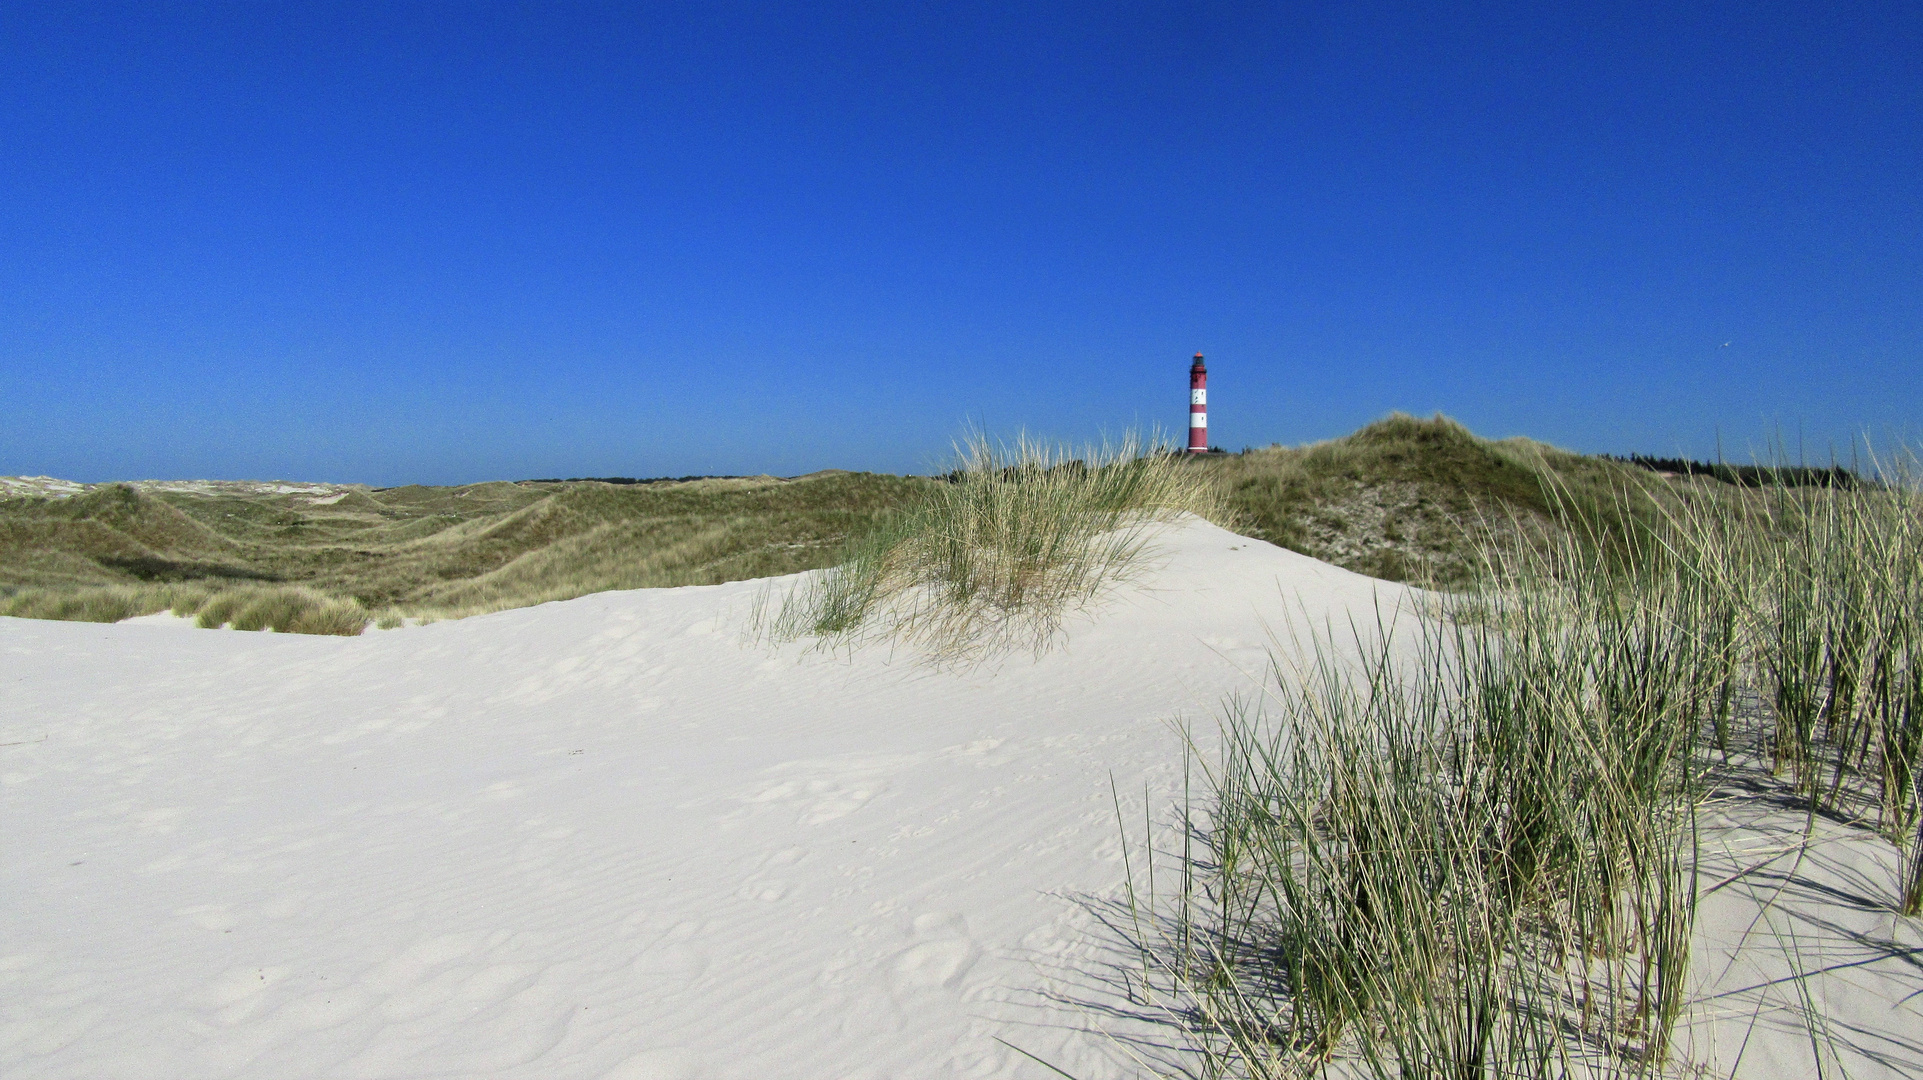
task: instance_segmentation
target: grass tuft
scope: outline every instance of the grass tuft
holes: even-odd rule
[[[197,624],[203,628],[227,626],[237,630],[273,630],[277,632],[345,636],[360,635],[371,620],[369,613],[357,603],[329,597],[311,590],[287,587],[242,587],[217,592],[201,606],[197,614]]]
[[[975,434],[958,446],[956,465],[905,509],[850,545],[839,565],[788,595],[772,625],[777,639],[814,635],[836,642],[873,631],[921,646],[937,657],[967,658],[1011,644],[1044,649],[1065,616],[1135,570],[1148,550],[1154,526],[1185,512],[1222,520],[1226,513],[1217,488],[1173,451],[1128,437],[1118,445],[1073,452],[1023,438],[1005,446]]]
[[[148,586],[100,586],[78,589],[24,589],[0,601],[0,616],[109,623],[170,610],[182,615],[192,615],[210,594],[210,589],[195,585],[152,585]]]

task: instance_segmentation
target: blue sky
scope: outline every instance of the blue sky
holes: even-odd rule
[[[1335,437],[1390,411],[1448,412],[1485,436],[1527,435],[1582,450],[1743,456],[1778,435],[1819,455],[1865,431],[1916,438],[1923,395],[1923,9],[1916,4],[1386,5],[1122,4],[1087,5],[481,4],[0,5],[0,471],[93,480],[151,477],[293,478],[386,484],[552,476],[928,469],[967,422],[1079,441],[1137,425],[1183,431],[1188,356],[1209,355],[1213,442],[1229,448]]]

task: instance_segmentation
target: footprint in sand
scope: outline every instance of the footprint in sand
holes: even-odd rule
[[[228,931],[239,925],[239,920],[228,905],[202,905],[175,910],[174,914],[187,919],[200,928],[212,931]]]
[[[739,799],[750,804],[792,804],[799,807],[799,824],[818,825],[850,815],[890,789],[890,778],[926,759],[926,755],[859,755],[832,759],[790,761],[767,770],[771,782]]]
[[[788,847],[771,853],[759,864],[764,868],[776,866],[792,866],[806,858],[808,853],[806,848],[800,847]]]
[[[440,1011],[461,999],[463,987],[478,969],[473,960],[484,944],[481,934],[472,933],[434,936],[417,940],[406,949],[369,969],[358,982],[379,997],[379,1013],[389,1022],[408,1022]]]
[[[642,952],[631,964],[632,971],[650,985],[664,992],[677,993],[693,984],[705,971],[709,963],[707,952],[689,941],[701,931],[700,924],[684,921],[670,928],[658,938],[656,944]]]
[[[914,933],[923,940],[896,955],[893,966],[894,980],[899,987],[906,989],[953,988],[958,984],[981,955],[981,950],[969,935],[964,917],[956,913],[927,913],[914,920]]]
[[[867,802],[886,789],[886,781],[855,779],[792,779],[770,786],[742,800],[751,803],[792,803],[800,806],[798,822],[804,825],[817,825],[846,816],[862,808]]]
[[[782,881],[750,880],[743,885],[736,895],[741,899],[752,900],[768,903],[777,902],[785,898],[789,890],[788,884]]]
[[[737,894],[740,898],[768,902],[783,900],[790,890],[790,884],[769,874],[796,865],[807,857],[807,849],[799,847],[790,847],[773,852],[760,860],[756,872],[747,878]]]
[[[704,972],[708,964],[707,956],[702,950],[683,944],[672,944],[658,947],[642,954],[632,963],[632,970],[637,974],[659,983],[683,987],[690,984]]]
[[[262,993],[289,976],[291,969],[285,966],[269,967],[239,967],[230,969],[203,987],[189,998],[190,1004],[220,1011],[219,1019],[228,1023],[238,1022],[254,1012]]]

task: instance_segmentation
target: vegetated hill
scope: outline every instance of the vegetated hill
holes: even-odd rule
[[[172,579],[244,579],[262,576],[241,564],[240,545],[167,502],[124,485],[107,485],[66,499],[15,498],[0,504],[0,584],[79,585],[116,581]]]
[[[192,584],[189,594],[283,586],[356,603],[370,614],[440,618],[517,607],[611,589],[709,584],[823,567],[836,561],[845,542],[904,505],[931,479],[829,470],[797,478],[743,477],[651,482],[533,481],[391,488],[193,481],[86,486],[46,480],[0,488],[0,613],[72,612],[59,617],[103,618],[176,604],[163,585]],[[1224,485],[1242,532],[1378,578],[1448,585],[1473,576],[1471,531],[1558,521],[1557,505],[1604,529],[1622,513],[1624,491],[1668,492],[1717,483],[1705,477],[1668,479],[1625,463],[1577,455],[1525,440],[1485,441],[1447,418],[1418,419],[1397,414],[1328,443],[1199,456],[1188,463]],[[69,595],[105,587],[125,593],[110,604],[69,603]],[[4,497],[4,490],[47,491],[45,495]]]
[[[1534,526],[1556,527],[1572,515],[1604,533],[1621,525],[1622,514],[1655,505],[1639,495],[1625,500],[1625,492],[1646,492],[1662,498],[1668,489],[1650,472],[1610,460],[1579,455],[1525,439],[1484,440],[1441,414],[1427,420],[1396,413],[1344,437],[1307,446],[1252,449],[1239,454],[1198,456],[1194,466],[1209,470],[1225,484],[1244,533],[1370,576],[1446,586],[1466,581],[1476,573],[1473,536],[1484,529],[1511,536]]]
[[[610,589],[705,584],[826,566],[845,538],[903,503],[923,479],[860,473],[841,473],[791,480],[760,476],[627,486],[595,482],[495,482],[448,488],[347,489],[328,495],[255,487],[188,491],[151,486],[106,485],[69,498],[0,498],[0,591],[185,582],[222,586],[247,582],[297,585],[358,601],[367,607],[446,616],[513,607]]]

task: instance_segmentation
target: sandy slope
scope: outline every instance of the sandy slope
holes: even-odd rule
[[[1100,1027],[1149,1055],[1169,1034],[1128,1016],[1114,986],[1115,943],[1090,910],[1123,879],[1111,776],[1130,822],[1179,798],[1181,753],[1170,720],[1209,721],[1223,695],[1248,690],[1265,665],[1266,628],[1348,617],[1400,599],[1402,590],[1195,522],[1167,534],[1165,565],[1073,627],[1064,649],[971,672],[938,671],[876,648],[842,658],[742,646],[737,629],[758,584],[611,594],[346,640],[0,619],[0,1073],[13,1077],[878,1077],[1051,1075],[995,1041],[1002,1037],[1088,1080],[1139,1071]],[[1709,931],[1739,930],[1748,893],[1732,885]],[[1741,1012],[1747,968],[1722,966],[1725,1011]],[[1902,981],[1904,958],[1883,955],[1849,971]],[[1794,1030],[1744,1060],[1793,1061]],[[1884,1005],[1869,1023],[1902,1032],[1911,1015]]]
[[[969,673],[940,672],[876,649],[843,659],[742,647],[735,629],[757,584],[618,593],[348,640],[0,619],[0,743],[4,821],[1,1071],[10,1076],[279,1076],[806,1077],[1036,1074],[994,1034],[1090,1077],[1116,1073],[1106,1039],[1078,1033],[1091,1019],[1048,995],[1100,999],[1099,936],[1081,899],[1121,881],[1111,772],[1132,815],[1175,792],[1181,757],[1169,720],[1201,718],[1263,666],[1263,619],[1282,620],[1295,593],[1315,613],[1368,603],[1379,583],[1197,523],[1169,536],[1166,568],[1117,596],[1058,652]]]

